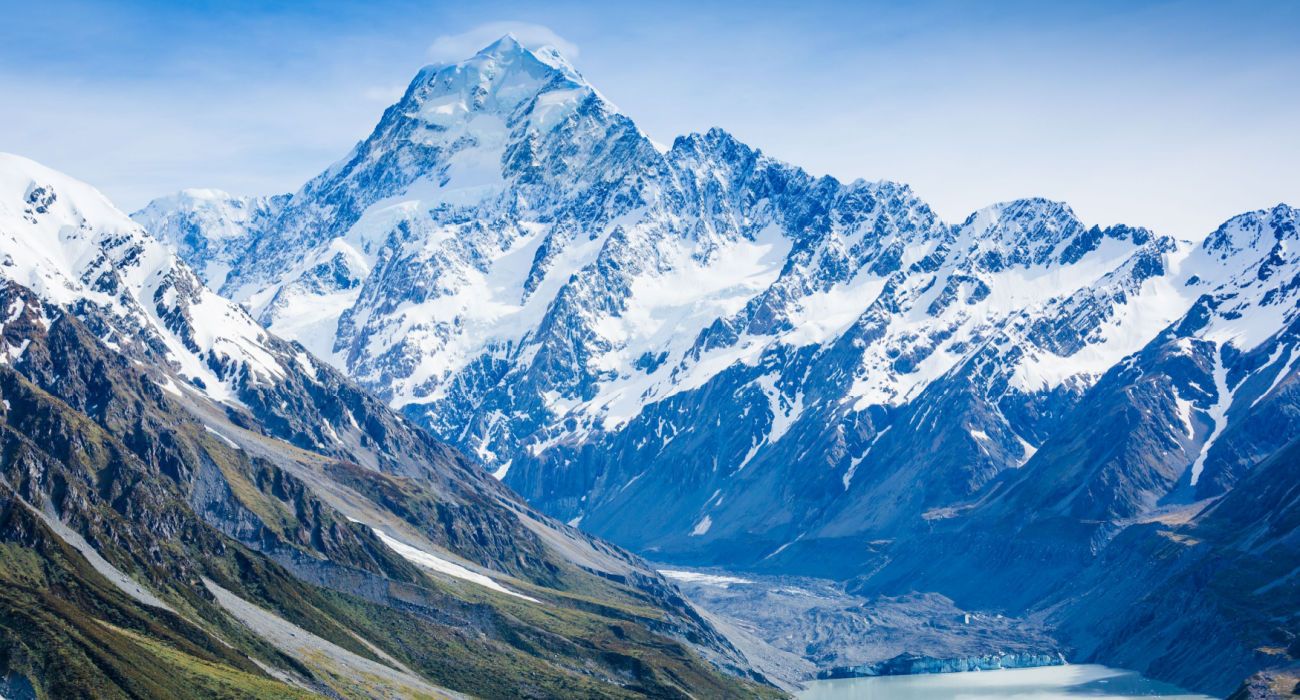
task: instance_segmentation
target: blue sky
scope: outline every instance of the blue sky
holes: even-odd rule
[[[775,157],[844,179],[890,179],[909,183],[949,221],[996,201],[1035,194],[1069,201],[1087,223],[1139,223],[1176,236],[1199,237],[1232,214],[1285,201],[1300,206],[1300,3],[1124,2],[1058,3],[978,2],[666,2],[641,4],[458,2],[89,2],[0,0],[0,149],[34,158],[99,186],[127,210],[182,186],[218,187],[241,195],[290,191],[341,156],[365,134],[422,64],[468,55],[508,29],[527,41],[558,44],[587,78],[658,141],[719,125]]]

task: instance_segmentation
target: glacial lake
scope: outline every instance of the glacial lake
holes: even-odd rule
[[[1072,700],[1083,698],[1094,700],[1129,700],[1154,697],[1179,700],[1214,700],[1208,696],[1190,693],[1169,685],[1145,678],[1136,672],[1088,664],[972,672],[825,680],[808,683],[807,688],[795,696],[801,700],[990,700],[1008,698],[1019,700]]]

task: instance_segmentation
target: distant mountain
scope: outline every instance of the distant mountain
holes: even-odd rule
[[[631,554],[540,515],[454,450],[409,423],[298,345],[272,336],[240,308],[206,289],[190,268],[87,185],[21,158],[0,154],[0,455],[0,691],[7,697],[396,697],[498,697],[771,696],[777,693],[666,581]]]
[[[1130,226],[1087,226],[1063,203],[1031,198],[993,205],[954,225],[943,222],[905,185],[819,178],[766,156],[718,129],[677,139],[668,149],[654,143],[551,49],[527,50],[507,36],[463,63],[426,67],[354,151],[235,235],[220,228],[154,226],[197,269],[221,272],[207,279],[276,333],[295,339],[439,437],[459,447],[547,514],[661,560],[853,580],[861,592],[937,591],[958,602],[1024,612],[1059,603],[1061,587],[1095,566],[1127,530],[1176,512],[1189,519],[1299,435],[1291,396],[1297,276],[1295,210],[1285,206],[1243,214],[1201,241],[1184,241]],[[1129,664],[1206,688],[1226,688],[1254,668],[1248,661],[1209,675],[1136,657]],[[177,219],[162,200],[136,216],[145,223]],[[238,243],[217,253],[186,238]],[[1103,660],[1108,646],[1066,639]]]
[[[254,237],[268,229],[288,199],[288,195],[269,197],[234,197],[220,190],[204,189],[188,189],[171,196],[154,200],[144,209],[133,215],[134,219],[154,235],[170,245],[182,259],[198,265],[194,268],[211,288],[222,287],[234,261],[245,252]]]

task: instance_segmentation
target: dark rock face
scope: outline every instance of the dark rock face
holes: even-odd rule
[[[1291,666],[1298,626],[1297,605],[1300,595],[1294,575],[1300,544],[1297,534],[1297,498],[1300,475],[1300,443],[1293,442],[1253,469],[1234,489],[1184,522],[1175,517],[1125,529],[1069,588],[1066,607],[1056,612],[1063,627],[1087,657],[1112,659],[1156,676],[1173,677],[1220,695],[1230,692],[1239,680],[1261,667]],[[1181,634],[1195,635],[1206,641],[1194,658],[1172,640]]]
[[[187,411],[160,392],[130,364],[104,352],[70,314],[52,325],[49,335],[30,343],[19,370],[31,369],[33,377],[61,377],[47,386],[71,392],[56,399],[33,386],[25,375],[0,368],[0,393],[5,399],[5,451],[12,456],[2,482],[14,489],[4,501],[7,514],[28,512],[42,504],[95,549],[175,607],[195,594],[186,585],[200,576],[231,575],[220,568],[224,557],[269,557],[235,580],[224,582],[255,598],[266,577],[291,576],[317,588],[278,581],[284,594],[316,601],[324,589],[370,601],[369,616],[386,609],[424,616],[440,625],[421,632],[430,643],[451,629],[478,628],[497,631],[520,623],[478,603],[466,603],[432,585],[420,568],[401,558],[365,528],[348,521],[314,493],[323,484],[310,484],[284,471],[275,456],[249,457],[214,438]],[[642,582],[625,575],[625,587],[582,581],[588,575],[519,524],[524,507],[501,518],[499,502],[481,499],[475,509],[460,509],[443,499],[474,493],[473,482],[459,484],[455,493],[438,494],[434,481],[421,479],[382,500],[432,540],[497,570],[510,570],[559,592],[577,588],[638,591],[632,596],[646,605],[661,599],[685,617],[653,622],[658,633],[689,636],[699,644],[729,646],[649,572]],[[36,522],[4,539],[29,548],[61,538]],[[23,670],[47,689],[113,688],[112,683],[96,674],[116,672],[99,665],[91,685],[62,685],[26,666]],[[338,484],[388,478],[361,467],[339,465],[353,474]],[[441,512],[439,518],[397,509],[405,498]],[[310,617],[290,618],[314,631],[337,622]],[[63,644],[52,638],[53,650],[23,652],[51,661]],[[135,427],[120,439],[105,431],[117,422]],[[490,692],[494,682],[488,676],[472,681],[481,692]],[[74,405],[97,409],[98,422],[75,412]],[[623,558],[635,568],[635,560],[608,548],[605,555]],[[4,302],[26,292],[10,286]],[[76,377],[95,377],[93,385],[68,381]],[[274,609],[286,602],[259,598]],[[649,665],[642,669],[648,683],[655,672]],[[131,678],[121,688],[139,690]],[[179,548],[165,546],[166,541],[187,543]],[[204,564],[199,553],[218,557]],[[28,441],[40,436],[42,447]]]

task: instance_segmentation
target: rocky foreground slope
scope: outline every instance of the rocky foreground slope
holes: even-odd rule
[[[399,416],[301,347],[269,334],[241,309],[208,290],[192,270],[90,187],[20,157],[0,155],[0,615],[0,691],[7,697],[498,697],[769,696],[777,693],[668,583],[631,554],[540,515],[467,459]]]
[[[135,216],[271,329],[297,341],[481,464],[544,512],[663,561],[835,578],[863,594],[940,593],[966,609],[1054,613],[1077,657],[1116,662],[1186,685],[1225,693],[1254,669],[1289,663],[1300,608],[1294,542],[1194,536],[1224,503],[1252,496],[1254,474],[1300,436],[1296,367],[1300,260],[1296,210],[1284,205],[1241,214],[1211,233],[1173,237],[1133,226],[1087,226],[1063,203],[1032,198],[989,206],[957,224],[944,223],[905,185],[819,178],[768,157],[718,129],[656,145],[553,50],[527,50],[508,36],[464,62],[427,67],[351,153],[291,195],[253,201],[190,193],[154,203]],[[1180,635],[1166,646],[1129,644],[1136,628],[1109,627],[1100,614],[1149,601],[1149,631],[1181,625],[1187,608],[1150,599],[1186,556],[1204,562],[1180,604],[1214,616],[1222,635]],[[1237,522],[1238,536],[1276,527],[1274,510]],[[1125,585],[1140,560],[1152,588]],[[1223,663],[1197,666],[1202,651],[1212,646]]]

